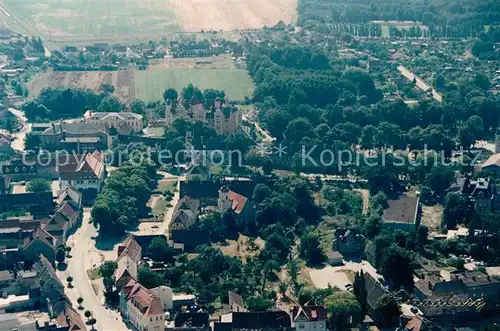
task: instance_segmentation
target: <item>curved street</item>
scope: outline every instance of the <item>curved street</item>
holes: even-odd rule
[[[97,322],[95,326],[98,331],[114,331],[129,330],[123,322],[122,319],[116,311],[112,311],[105,308],[103,300],[95,294],[87,272],[93,265],[99,262],[94,258],[95,252],[95,242],[93,238],[98,234],[95,228],[90,222],[90,208],[84,208],[83,220],[80,228],[67,240],[67,245],[72,247],[71,253],[72,257],[67,260],[68,265],[67,269],[63,272],[58,271],[58,276],[65,285],[67,276],[71,275],[74,280],[73,282],[74,288],[66,288],[65,292],[76,309],[77,305],[77,300],[80,296],[84,299],[83,305],[86,309],[79,311],[85,321],[87,319],[83,316],[84,310],[90,310],[95,318]]]

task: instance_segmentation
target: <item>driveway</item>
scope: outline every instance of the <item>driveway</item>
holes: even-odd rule
[[[102,331],[114,331],[129,330],[123,322],[118,312],[110,310],[105,308],[103,300],[95,294],[88,276],[87,271],[94,265],[100,265],[100,255],[96,253],[94,238],[97,234],[95,227],[90,222],[90,208],[84,208],[83,220],[80,228],[67,240],[67,245],[72,247],[71,258],[67,259],[68,267],[66,271],[57,273],[59,277],[65,285],[68,274],[72,276],[74,288],[70,289],[66,288],[65,292],[76,309],[77,305],[77,298],[81,296],[84,300],[83,305],[85,309],[80,312],[84,321],[87,319],[83,316],[84,310],[90,310],[97,321],[96,326],[97,330]]]
[[[12,133],[13,140],[11,144],[12,148],[15,150],[20,151],[24,151],[25,148],[24,143],[26,135],[31,132],[31,128],[32,128],[31,124],[27,123],[26,116],[25,118],[24,112],[21,111],[13,108],[9,108],[9,110],[12,114],[16,116],[23,126],[20,131],[13,134]]]
[[[159,223],[160,222],[143,222],[139,224],[139,229],[133,234],[142,235],[164,234],[168,235],[168,229],[172,219],[174,208],[179,200],[180,196],[180,182],[183,177],[178,177],[179,179],[177,183],[177,188],[170,202],[171,206],[167,208],[164,214],[163,222]],[[175,176],[171,178],[176,178]]]

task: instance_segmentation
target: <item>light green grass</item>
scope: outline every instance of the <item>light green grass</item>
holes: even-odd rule
[[[137,98],[146,101],[158,100],[161,99],[164,91],[169,88],[174,88],[180,90],[191,83],[201,89],[213,88],[225,91],[229,99],[234,100],[243,100],[245,96],[251,97],[253,90],[253,84],[246,70],[238,69],[211,69],[189,68],[168,68],[156,67],[152,70],[142,71],[137,71],[135,75],[135,89]]]
[[[177,180],[162,180],[158,181],[158,190],[163,193],[168,191],[173,192],[177,186]]]
[[[167,201],[163,198],[159,198],[161,199],[158,199],[153,209],[153,215],[158,215],[164,213],[167,208]]]
[[[167,0],[149,1],[154,5],[148,5],[148,1],[140,0],[104,0],[99,2],[87,0],[5,0],[3,3],[7,11],[14,17],[20,21],[22,26],[45,35],[45,37],[57,38],[67,36],[93,36],[98,37],[103,35],[110,36],[122,36],[138,34],[144,35],[180,31],[180,27],[176,24],[173,9],[169,7]],[[121,41],[117,38],[116,42]]]

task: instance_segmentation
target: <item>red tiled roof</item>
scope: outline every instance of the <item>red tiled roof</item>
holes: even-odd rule
[[[80,315],[71,307],[67,307],[64,311],[59,314],[56,319],[57,325],[59,327],[64,327],[68,328],[68,331],[87,330],[87,329]]]
[[[245,197],[233,191],[229,191],[229,197],[231,201],[232,199],[232,209],[236,214],[240,214],[243,210],[245,205],[246,204],[248,199]]]
[[[147,316],[151,316],[163,314],[163,308],[160,299],[147,290],[147,289],[133,279],[121,290],[127,294],[126,301],[129,301],[141,311],[143,315]]]
[[[141,247],[138,243],[133,237],[134,236],[129,236],[123,244],[118,247],[118,250],[119,254],[118,259],[122,259],[121,258],[126,255],[130,257],[133,261],[137,262],[139,261],[141,257],[142,249]],[[125,248],[120,248],[123,247]]]
[[[86,154],[83,160],[79,163],[72,163],[60,168],[60,177],[63,179],[73,179],[85,177],[100,177],[104,170],[104,166],[100,152],[95,151],[91,154]]]

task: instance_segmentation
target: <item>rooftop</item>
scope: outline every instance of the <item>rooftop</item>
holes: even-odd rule
[[[419,197],[409,197],[405,196],[400,198],[397,200],[388,200],[388,208],[384,210],[383,217],[384,222],[395,223],[403,223],[414,224],[417,216]]]

